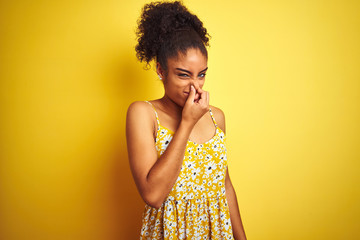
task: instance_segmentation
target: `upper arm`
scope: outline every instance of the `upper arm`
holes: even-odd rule
[[[215,119],[220,129],[222,129],[224,133],[226,133],[225,118],[224,112],[219,108],[212,106],[211,107],[212,111]]]
[[[150,170],[157,160],[157,153],[155,145],[154,132],[154,114],[153,110],[149,104],[145,102],[133,102],[129,107],[127,112],[126,123],[126,134],[128,154],[130,166],[135,182],[141,194],[145,191],[147,176]]]

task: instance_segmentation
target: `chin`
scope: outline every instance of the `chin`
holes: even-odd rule
[[[185,106],[187,99],[188,98],[179,98],[179,100],[178,98],[176,102],[175,102],[178,106],[183,107]]]
[[[169,98],[170,100],[177,105],[182,108],[185,106],[187,100],[187,96],[181,95],[176,95],[178,96],[170,97]]]
[[[180,101],[176,104],[180,106],[180,107],[184,107],[186,102],[186,99],[182,101]]]

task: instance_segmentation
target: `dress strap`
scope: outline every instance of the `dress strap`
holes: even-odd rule
[[[218,126],[213,115],[211,108],[209,108],[209,111],[212,119],[215,125],[216,128]]]
[[[159,121],[158,115],[156,110],[153,104],[152,104],[148,101],[144,101],[150,104],[153,108],[155,113],[158,126],[158,128],[160,124]]]

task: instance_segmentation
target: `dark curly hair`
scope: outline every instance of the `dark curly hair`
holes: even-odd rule
[[[196,48],[200,50],[203,55],[207,57],[207,51],[206,46],[209,46],[209,40],[210,36],[197,16],[189,12],[189,10],[179,1],[173,2],[153,2],[145,5],[142,10],[142,13],[138,21],[138,27],[136,31],[137,40],[138,42],[135,48],[137,54],[136,55],[140,62],[146,61],[146,68],[149,69],[149,63],[153,60],[159,62],[162,68],[167,72],[167,58],[177,57],[179,53],[186,54],[186,51],[190,48]]]

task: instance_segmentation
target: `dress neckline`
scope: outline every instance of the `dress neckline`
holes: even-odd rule
[[[208,140],[202,143],[198,143],[192,140],[188,139],[187,141],[195,145],[205,145],[210,143],[214,141],[214,140],[220,131],[223,132],[222,129],[217,126],[215,126],[215,132],[213,136]],[[173,131],[170,129],[158,123],[158,128],[156,137],[158,140],[158,135],[160,131],[161,127],[162,128],[168,131],[169,133],[170,131],[170,135],[174,136],[174,131]]]
[[[225,135],[221,128],[219,128],[217,123],[216,122],[212,112],[211,108],[209,108],[209,112],[215,126],[215,132],[213,136],[208,140],[202,143],[196,143],[196,142],[189,139],[188,140],[187,142],[189,143],[189,142],[195,145],[202,145],[210,143],[214,140],[220,131]],[[175,132],[172,130],[160,124],[160,120],[159,120],[157,112],[154,105],[149,101],[144,101],[151,105],[155,113],[158,127],[156,135],[156,139],[158,139],[158,135],[160,130],[160,128],[162,128],[166,130],[173,136]]]

